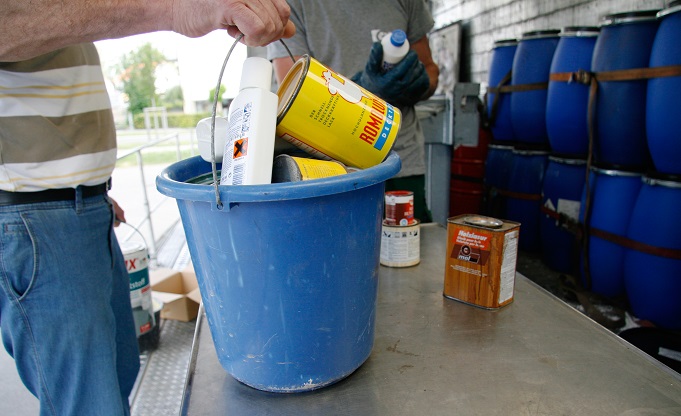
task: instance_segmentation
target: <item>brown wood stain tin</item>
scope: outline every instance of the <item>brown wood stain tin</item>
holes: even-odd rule
[[[518,242],[520,223],[505,221],[478,215],[464,214],[448,219],[448,234],[446,264],[443,293],[445,297],[483,308],[494,309],[504,306],[512,302],[513,297],[518,249]]]

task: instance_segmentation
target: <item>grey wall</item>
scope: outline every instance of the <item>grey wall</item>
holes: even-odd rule
[[[462,31],[459,80],[463,82],[474,82],[486,85],[489,62],[494,41],[509,38],[519,38],[524,32],[545,29],[560,29],[566,26],[597,26],[602,16],[609,14],[639,10],[660,9],[665,7],[668,2],[664,0],[431,0],[431,6],[435,20],[435,27],[439,28],[454,22],[460,22]]]

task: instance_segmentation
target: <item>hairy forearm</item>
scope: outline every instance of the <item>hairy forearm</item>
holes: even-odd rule
[[[97,40],[121,37],[158,30],[170,30],[172,23],[172,0],[67,0],[2,0],[0,19],[0,61],[15,61],[27,59],[68,45]]]
[[[171,30],[190,37],[202,36],[216,29],[225,29],[231,36],[244,35],[242,42],[250,46],[262,46],[282,37],[291,37],[295,32],[295,28],[289,20],[290,9],[285,0],[0,0],[0,61],[14,61],[27,59],[68,45],[105,39],[115,38],[161,30]]]

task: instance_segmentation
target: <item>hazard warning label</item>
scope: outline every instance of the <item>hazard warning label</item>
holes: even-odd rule
[[[247,155],[248,147],[248,139],[249,138],[245,137],[244,138],[238,139],[234,141],[234,147],[233,158],[235,159],[246,156]]]

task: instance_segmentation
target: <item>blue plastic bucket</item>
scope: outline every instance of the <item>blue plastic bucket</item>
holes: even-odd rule
[[[589,185],[591,196],[589,220],[586,220],[586,186],[583,193],[580,211],[580,222],[589,228],[591,227],[620,236],[626,236],[631,216],[641,185],[641,174],[632,172],[592,168],[590,174]],[[591,291],[609,297],[616,297],[624,294],[624,255],[626,250],[623,246],[596,236],[589,235],[587,244],[589,260],[589,268],[591,280]],[[586,282],[583,267],[582,278]]]
[[[486,191],[485,195],[484,212],[491,217],[500,218],[505,215],[505,197],[498,192],[507,189],[511,169],[513,160],[513,146],[509,145],[494,144],[490,144],[485,162],[484,183]]]
[[[548,139],[553,152],[574,155],[586,155],[588,151],[588,112],[589,86],[575,82],[553,81],[549,81],[546,112],[546,124]],[[559,41],[551,63],[550,74],[573,73],[581,70],[590,71],[593,52],[599,29],[592,27],[566,27],[561,32]]]
[[[540,247],[540,236],[539,225],[542,185],[545,172],[548,162],[548,152],[544,151],[514,149],[513,154],[513,159],[508,183],[505,194],[506,213],[505,218],[522,224],[519,240],[519,247],[524,250],[531,251],[538,251]]]
[[[510,102],[511,98],[508,93],[499,94],[498,100],[496,97],[498,93],[490,92],[487,95],[487,114],[491,121],[490,126],[494,140],[507,141],[513,141],[514,139],[511,118]],[[495,41],[491,56],[491,61],[488,79],[488,85],[491,87],[498,87],[500,83],[511,72],[514,58],[518,42],[514,38],[505,40]],[[495,114],[492,118],[493,108]],[[510,79],[507,84],[510,85]],[[494,104],[496,98],[496,104]]]
[[[548,84],[552,59],[559,40],[559,30],[546,30],[529,32],[523,34],[517,48],[514,59],[512,81],[513,86],[532,84]],[[548,144],[546,124],[547,85],[528,91],[514,91],[511,95],[511,117],[515,140],[522,143],[541,144]]]
[[[628,249],[625,255],[625,286],[634,315],[639,318],[649,320],[659,326],[671,329],[681,329],[681,260],[659,256],[632,249]],[[679,214],[681,205],[681,182],[676,181],[645,178],[634,208],[628,228],[627,235],[632,240],[656,247],[681,251],[681,218]]]
[[[646,112],[647,140],[653,163],[657,171],[672,174],[681,174],[681,127],[678,112],[681,107],[681,76],[654,78],[648,81]],[[649,66],[654,67],[677,65],[681,65],[681,2],[672,2],[672,7],[664,10],[658,14],[661,19],[652,48]]]
[[[157,188],[162,194],[176,198],[219,361],[226,371],[238,380],[257,389],[274,392],[298,392],[317,389],[343,379],[357,369],[369,356],[373,345],[384,191],[384,182],[400,170],[401,162],[393,151],[384,162],[376,166],[344,175],[308,181],[249,186],[219,186],[222,208],[217,205],[214,186],[188,182],[211,171],[211,165],[196,157],[177,162],[164,170],[157,179]]]
[[[586,173],[586,161],[582,159],[568,159],[550,156],[544,177],[542,195],[542,205],[545,210],[540,217],[540,233],[542,244],[542,259],[551,269],[565,273],[570,273],[576,270],[579,256],[579,248],[576,236],[567,230],[555,215],[561,215],[576,223],[579,219],[579,214]]]
[[[646,142],[645,116],[646,112],[646,80],[599,82],[596,109],[596,158],[599,162],[634,168],[645,167],[649,162],[649,155]],[[641,11],[610,15],[605,17],[593,52],[592,71],[599,72],[648,67],[652,44],[657,30],[656,11]]]

